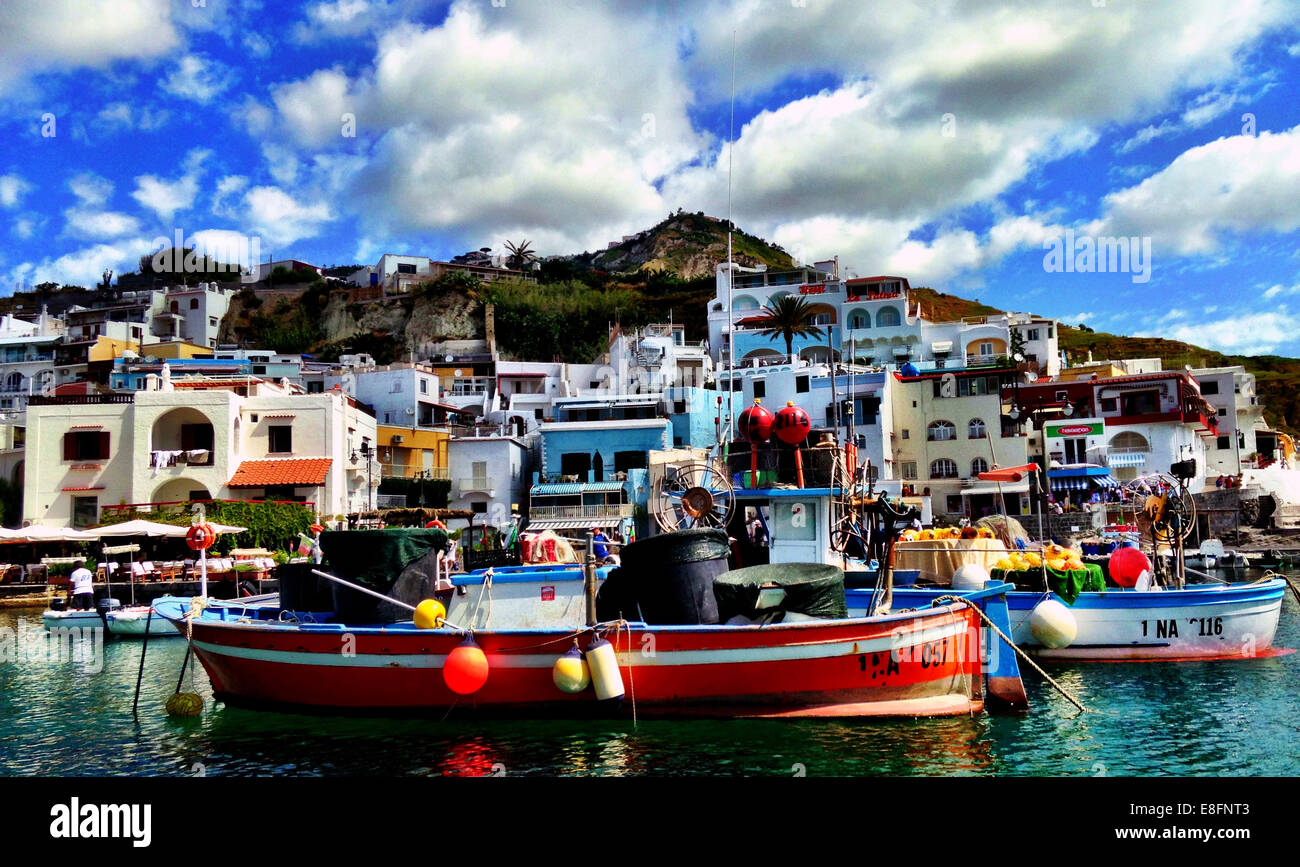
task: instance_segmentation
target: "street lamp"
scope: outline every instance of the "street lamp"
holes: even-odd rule
[[[373,508],[372,503],[373,497],[372,490],[371,467],[372,449],[368,441],[363,440],[359,450],[354,448],[351,453],[350,457],[350,461],[353,465],[357,464],[359,458],[365,460],[366,464],[367,486],[367,491],[366,510]]]

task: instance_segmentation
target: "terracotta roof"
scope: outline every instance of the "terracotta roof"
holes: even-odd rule
[[[228,483],[228,487],[307,486],[322,486],[333,459],[325,458],[287,458],[243,461]]]

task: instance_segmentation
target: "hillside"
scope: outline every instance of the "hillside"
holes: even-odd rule
[[[494,304],[499,348],[504,358],[588,362],[604,351],[611,325],[627,328],[670,319],[685,324],[689,341],[706,338],[707,305],[713,296],[716,264],[726,260],[726,222],[705,215],[679,212],[607,250],[547,258],[537,272],[537,282],[484,283],[462,275],[447,275],[404,296],[371,303],[351,303],[347,289],[321,282],[244,289],[233,295],[230,311],[222,323],[220,341],[292,352],[308,352],[327,360],[346,352],[368,352],[382,364],[404,356],[408,348],[442,340],[483,337],[485,304]],[[1300,427],[1300,359],[1271,356],[1232,356],[1177,341],[1108,334],[1062,324],[1059,344],[1071,361],[1138,358],[1159,357],[1167,368],[1241,365],[1256,376],[1259,395],[1271,424],[1294,434]],[[102,290],[45,285],[0,301],[0,311],[29,315],[45,304],[55,315],[74,303],[86,304]],[[984,303],[924,287],[912,288],[926,318],[942,321],[1004,312]],[[796,267],[786,251],[738,228],[733,233],[733,259],[748,268],[763,264],[776,271]],[[122,274],[120,286],[140,281],[138,274]]]
[[[727,222],[699,213],[687,213],[680,211],[660,223],[604,251],[562,257],[577,268],[624,274],[639,272],[661,272],[673,274],[684,280],[713,276],[717,263],[727,261]],[[775,271],[795,268],[794,260],[782,249],[738,228],[732,234],[732,258],[745,268],[764,264]]]

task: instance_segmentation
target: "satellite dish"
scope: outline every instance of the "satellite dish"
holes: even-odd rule
[[[445,356],[445,361],[448,363],[452,363],[454,360],[454,356],[450,354],[449,354]]]
[[[1037,382],[1038,378],[1038,374],[1032,371],[1025,371],[1025,379],[1027,383]]]
[[[458,377],[462,376],[462,371],[461,369],[457,369],[453,371],[453,376]]]

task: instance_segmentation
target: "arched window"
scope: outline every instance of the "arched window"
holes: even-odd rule
[[[197,298],[191,298],[189,305],[190,309],[193,310],[198,309],[199,305],[199,302]]]
[[[179,302],[175,300],[170,302],[170,313],[179,313]]]
[[[877,327],[893,327],[901,324],[901,316],[897,308],[887,306],[883,308],[878,312],[876,321]]]
[[[851,311],[848,318],[848,327],[851,329],[867,329],[871,327],[871,323],[870,316],[868,312],[859,308]]]
[[[5,381],[7,391],[16,392],[22,390],[23,378],[21,373],[15,371],[8,375]]]
[[[976,418],[970,420],[968,427],[968,437],[972,439],[980,439],[984,437],[986,433],[986,426],[982,419]]]
[[[976,478],[981,473],[988,472],[989,467],[987,461],[980,457],[975,457],[971,463],[971,478]]]
[[[958,472],[956,462],[950,459],[944,458],[933,461],[930,466],[930,477],[936,479],[953,479],[958,477]]]
[[[946,441],[955,439],[956,434],[956,430],[955,426],[952,422],[944,420],[939,420],[931,423],[928,427],[928,440],[933,441]]]

